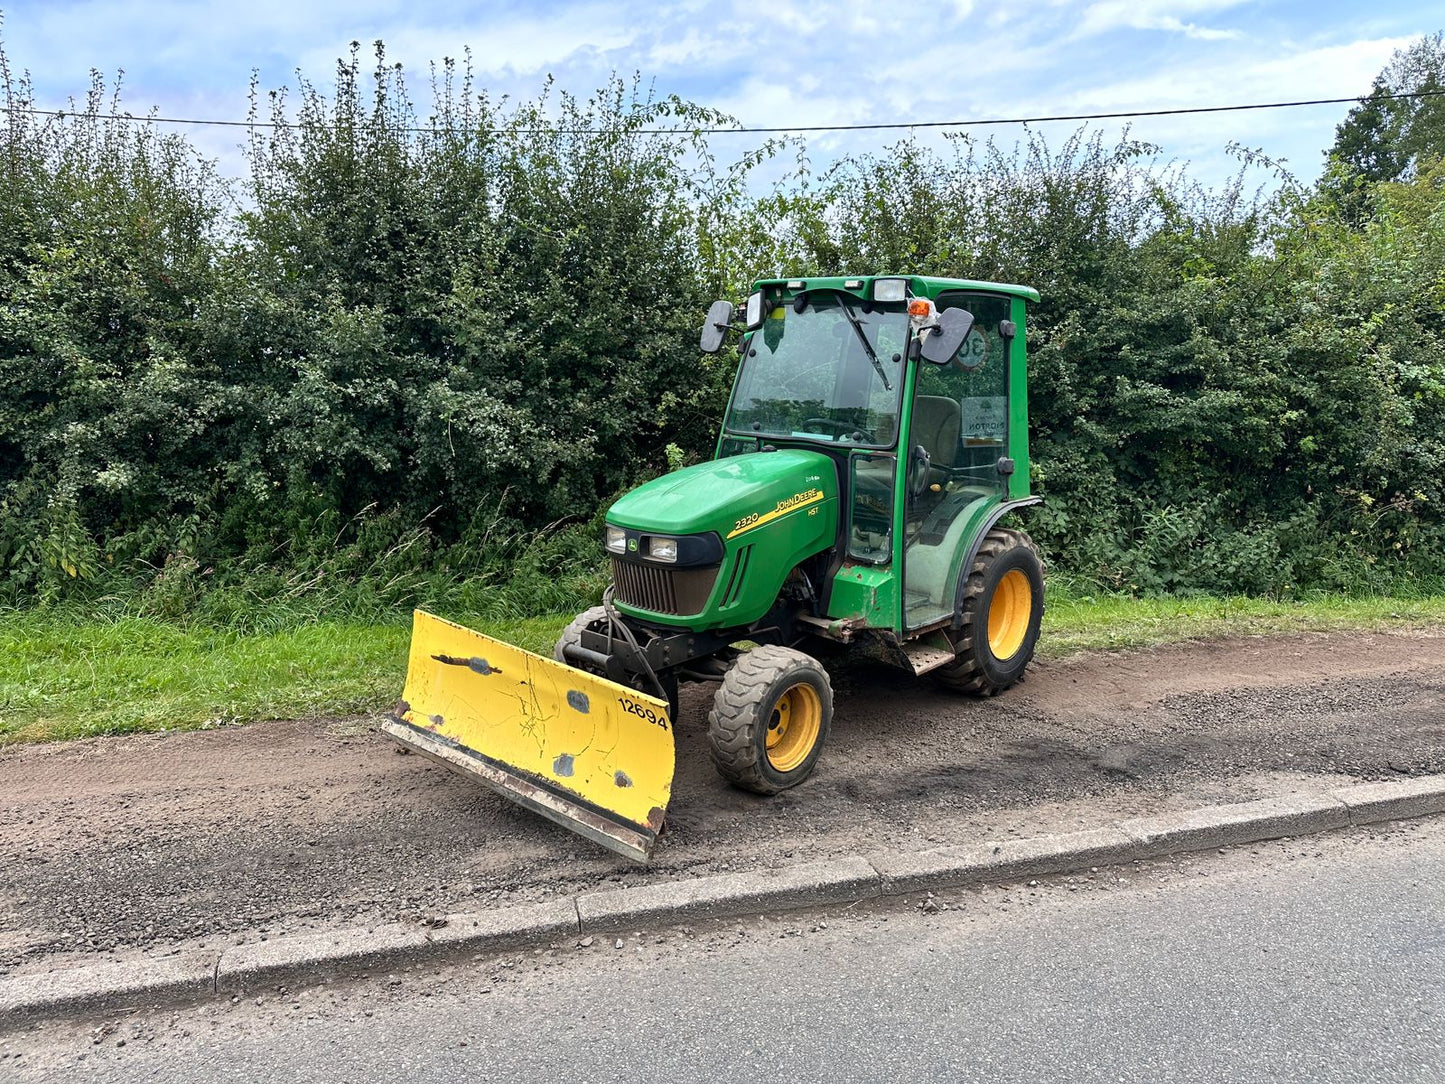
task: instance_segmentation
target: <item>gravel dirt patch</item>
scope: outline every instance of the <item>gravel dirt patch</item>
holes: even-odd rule
[[[861,665],[835,675],[837,713],[828,748],[814,778],[792,791],[767,799],[727,788],[708,762],[703,731],[712,686],[686,688],[677,732],[678,766],[667,832],[646,869],[612,855],[420,757],[399,755],[366,718],[262,723],[242,728],[17,747],[0,756],[0,971],[19,973],[136,949],[210,948],[287,932],[540,900],[604,885],[633,885],[703,873],[780,865],[838,854],[1085,829],[1121,817],[1266,796],[1303,786],[1445,771],[1445,635],[1343,633],[1188,644],[1128,653],[1096,653],[1035,665],[1025,683],[992,701],[963,698],[883,668]]]

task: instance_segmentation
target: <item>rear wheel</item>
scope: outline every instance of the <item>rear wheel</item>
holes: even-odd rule
[[[967,578],[961,612],[962,624],[956,644],[956,662],[934,671],[937,680],[949,688],[990,697],[1018,682],[1033,656],[1044,610],[1044,583],[1042,562],[1033,541],[1023,531],[995,528],[986,535]]]
[[[812,772],[830,728],[833,707],[831,685],[820,663],[802,652],[779,646],[762,646],[747,652],[733,662],[715,696],[708,727],[710,751],[719,773],[733,785],[761,794],[773,794],[802,782]]]

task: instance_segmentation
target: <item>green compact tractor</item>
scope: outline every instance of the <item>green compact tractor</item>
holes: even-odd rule
[[[646,858],[660,830],[671,787],[679,682],[718,683],[707,725],[710,752],[722,776],[741,788],[770,795],[807,779],[822,752],[834,707],[829,677],[817,657],[861,646],[949,689],[990,697],[1018,681],[1034,652],[1045,601],[1042,563],[1027,534],[998,525],[1007,513],[1039,502],[1029,491],[1024,307],[1039,296],[1028,287],[916,276],[759,280],[739,321],[727,301],[713,304],[702,332],[701,349],[712,353],[737,334],[741,360],[714,459],[648,482],[619,499],[607,513],[605,540],[614,580],[601,605],[581,614],[563,631],[552,661],[528,654],[419,612],[406,695],[389,727],[395,738],[489,783],[509,796],[633,858]]]

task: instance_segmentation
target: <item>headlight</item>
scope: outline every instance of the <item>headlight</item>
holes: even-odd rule
[[[676,562],[678,554],[678,543],[676,538],[650,538],[648,544],[648,555],[655,560],[670,562]]]
[[[880,278],[873,281],[873,300],[880,302],[899,302],[905,299],[909,280],[902,278]]]
[[[606,528],[606,548],[610,551],[618,553],[626,552],[626,532],[620,527],[609,525]]]

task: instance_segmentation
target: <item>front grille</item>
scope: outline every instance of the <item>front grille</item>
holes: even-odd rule
[[[683,569],[668,568],[646,563],[626,561],[613,557],[612,566],[615,599],[625,604],[658,613],[686,616],[701,613],[705,608],[717,577],[718,567]]]

